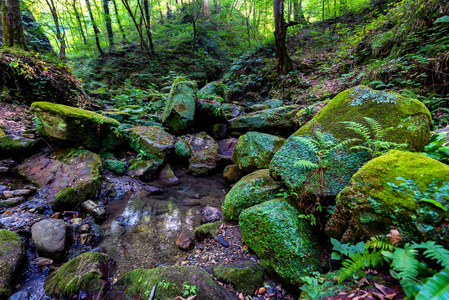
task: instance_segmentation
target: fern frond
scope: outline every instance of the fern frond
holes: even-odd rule
[[[391,258],[392,258],[391,266],[394,271],[398,272],[398,276],[404,280],[404,283],[411,282],[415,281],[419,272],[419,262],[415,256],[417,251],[407,244],[404,248],[397,248],[393,254]]]
[[[312,139],[310,139],[298,136],[299,137],[294,137],[298,140],[307,146],[311,151],[315,153],[315,154],[319,152],[320,150],[318,142]]]
[[[362,136],[363,138],[366,142],[370,141],[371,137],[370,131],[368,127],[367,127],[363,124],[351,121],[346,121],[341,123],[347,124],[347,129],[349,129]]]
[[[364,117],[365,121],[369,124],[371,128],[374,132],[374,138],[378,140],[380,140],[385,132],[382,130],[382,126],[379,122],[374,119],[368,117]]]
[[[370,154],[374,153],[373,152],[373,151],[374,150],[369,147],[358,145],[354,145],[356,146],[353,146],[349,149],[352,150],[362,150],[366,151]]]
[[[449,268],[447,267],[436,274],[432,277],[428,279],[416,296],[415,300],[449,300]]]
[[[370,249],[377,249],[382,251],[386,251],[393,252],[396,247],[393,245],[391,243],[388,239],[382,237],[376,236],[377,237],[372,237],[369,241],[365,243],[366,247]]]
[[[441,265],[446,268],[449,267],[449,250],[445,249],[442,245],[436,244],[435,241],[427,241],[429,242],[418,244],[411,246],[415,249],[425,249],[424,254],[427,257],[435,260]]]
[[[384,150],[395,149],[402,149],[407,147],[408,145],[404,143],[399,144],[399,143],[390,142],[386,141],[375,141],[375,142],[378,147],[379,148]]]
[[[297,160],[294,164],[295,167],[300,167],[308,170],[312,169],[316,169],[318,168],[318,164],[312,162],[308,160]]]
[[[362,140],[358,138],[353,138],[351,139],[347,139],[338,144],[335,148],[340,148],[356,142],[362,142]]]
[[[339,275],[339,283],[343,282],[344,280],[355,272],[361,269],[371,267],[375,267],[383,262],[383,256],[381,251],[374,250],[371,252],[368,250],[366,250],[362,253],[356,253],[352,254],[349,258],[342,262],[341,272]]]

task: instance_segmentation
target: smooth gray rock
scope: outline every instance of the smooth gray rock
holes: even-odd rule
[[[65,247],[66,229],[65,223],[63,220],[53,219],[46,219],[48,220],[43,220],[35,224],[31,227],[32,239],[35,245],[37,250],[41,255],[52,258],[57,257],[61,254]]]

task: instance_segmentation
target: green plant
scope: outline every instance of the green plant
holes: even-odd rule
[[[196,290],[196,286],[194,285],[189,285],[188,283],[184,283],[183,285],[184,287],[184,291],[183,296],[190,296],[195,295],[197,294]]]
[[[445,141],[446,137],[447,138],[445,133],[434,134],[430,139],[429,142],[425,147],[424,145],[424,152],[420,153],[422,154],[445,163],[449,163],[449,146],[445,146],[448,144]]]
[[[366,151],[374,158],[392,149],[402,149],[407,147],[407,144],[403,143],[399,144],[399,143],[385,141],[383,140],[385,133],[389,130],[393,130],[390,128],[382,129],[381,124],[377,121],[373,119],[368,117],[364,117],[365,121],[369,124],[369,128],[363,124],[351,121],[341,122],[347,124],[347,128],[362,136],[362,139],[358,138],[350,140],[352,142],[360,142],[361,144],[350,147],[350,150],[359,150]],[[374,133],[374,136],[371,135],[371,129]]]
[[[157,286],[166,290],[168,290],[171,284],[169,284],[171,283],[164,280],[160,281],[162,282],[159,282]]]

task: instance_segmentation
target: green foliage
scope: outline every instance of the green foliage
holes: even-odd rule
[[[395,130],[391,128],[383,129],[381,125],[378,121],[368,117],[364,117],[365,121],[369,124],[369,127],[363,124],[355,122],[341,122],[347,124],[347,128],[362,136],[362,139],[357,138],[355,139],[344,141],[347,143],[359,142],[361,144],[349,147],[352,150],[356,150],[367,151],[370,155],[372,159],[392,149],[399,149],[407,147],[407,144],[401,144],[392,142],[384,141],[383,139],[386,132],[390,130]],[[371,133],[372,130],[373,136]]]
[[[424,147],[424,151],[422,154],[445,163],[449,163],[449,147],[445,141],[446,137],[446,133],[440,133],[434,135],[430,138],[429,143],[425,146]]]
[[[184,283],[183,285],[184,287],[184,291],[183,296],[190,296],[195,295],[197,294],[196,287],[195,285],[189,285],[188,283]]]

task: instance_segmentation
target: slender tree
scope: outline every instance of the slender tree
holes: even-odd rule
[[[76,17],[79,28],[83,41],[84,45],[88,45],[86,37],[81,20],[81,17],[79,12],[77,8],[77,0],[73,0],[72,5],[72,9],[73,7],[75,17]]]
[[[3,0],[1,4],[2,18],[3,31],[4,47],[17,47],[26,50],[28,50],[24,34],[20,8],[20,0]]]
[[[66,47],[65,36],[61,33],[61,29],[60,27],[58,14],[56,8],[56,4],[55,6],[54,0],[46,0],[47,6],[49,7],[55,26],[56,33],[56,37],[59,43],[60,55],[61,58],[65,58],[66,54]]]
[[[92,24],[94,31],[96,43],[96,45],[101,55],[104,55],[104,53],[100,45],[99,36],[100,32],[96,24],[91,7],[90,2],[90,0],[85,0],[86,2],[87,7],[88,11]]]
[[[116,1],[117,0],[112,0],[115,12],[116,19],[119,26],[120,31],[122,34],[124,44],[126,41],[126,36],[123,27],[121,23],[117,6]]]
[[[102,0],[103,9],[107,33],[108,36],[109,46],[111,50],[113,48],[114,40],[114,36],[112,26],[112,20],[110,15],[109,6],[109,1],[111,0]]]
[[[275,55],[278,60],[278,65],[277,69],[278,73],[284,75],[291,71],[293,68],[292,62],[287,52],[286,43],[287,25],[284,19],[284,0],[274,0],[274,15],[275,29],[274,33],[275,39]]]

